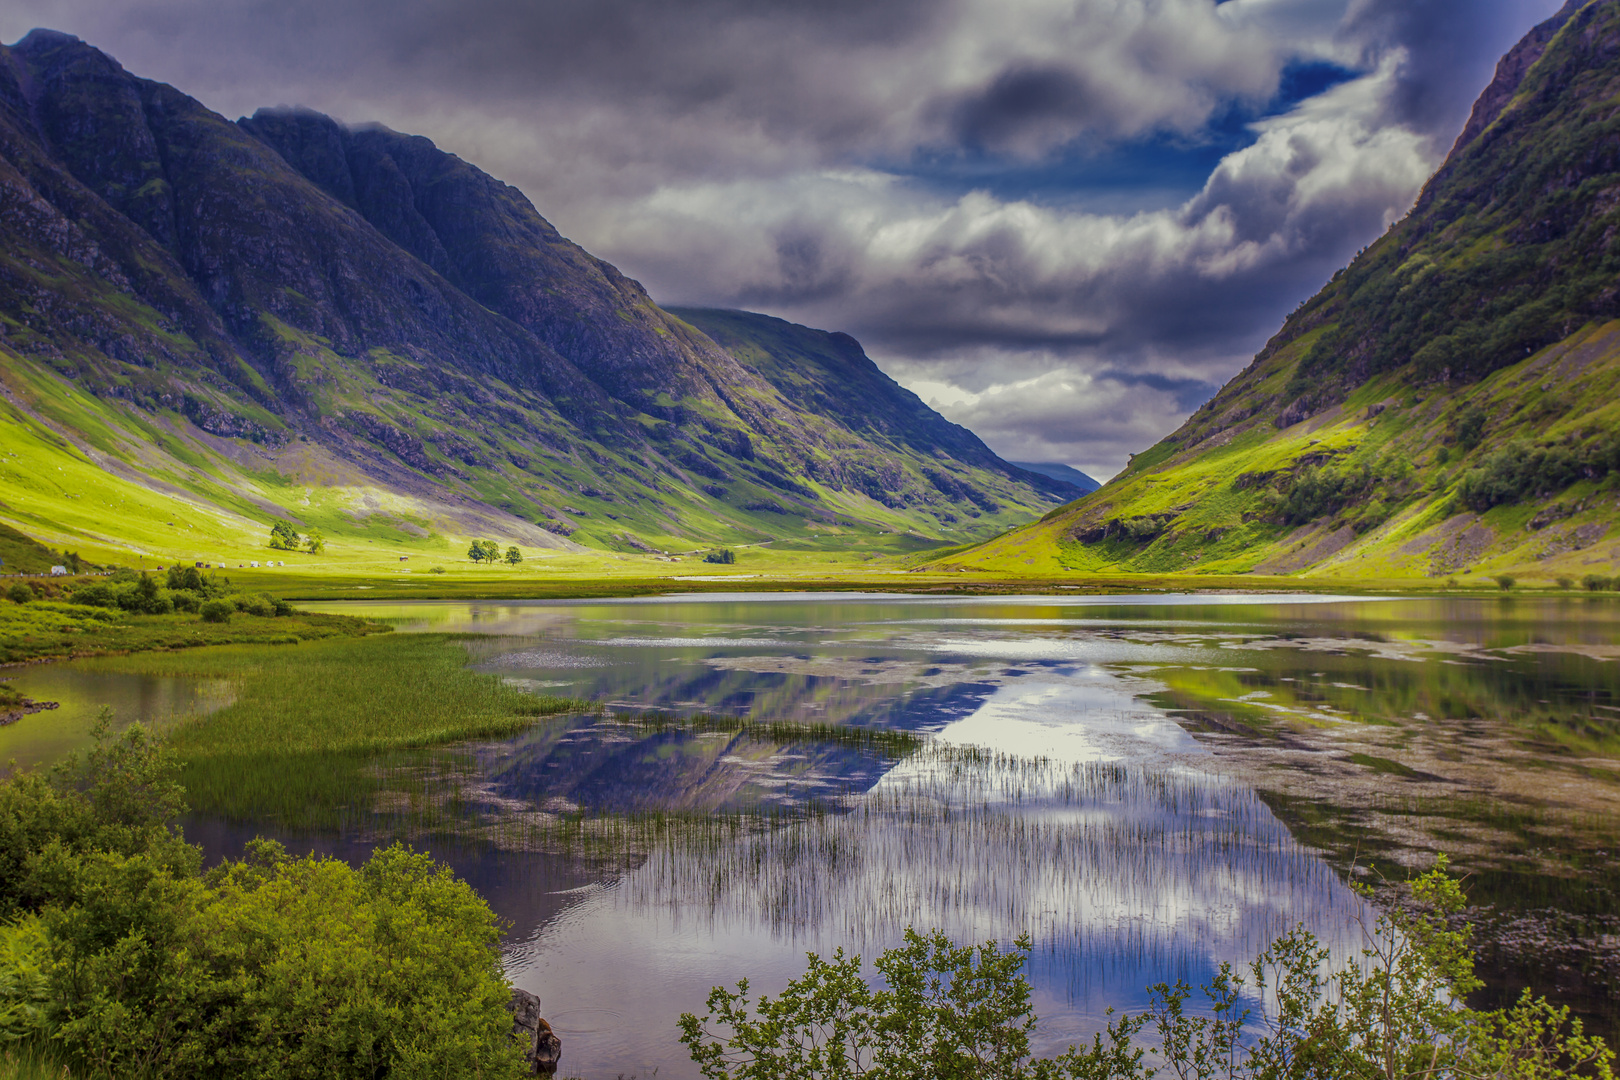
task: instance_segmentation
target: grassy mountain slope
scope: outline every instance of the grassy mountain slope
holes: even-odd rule
[[[1412,211],[1291,316],[1255,360],[1173,434],[1144,453],[1100,491],[949,562],[998,569],[1243,572],[1389,577],[1509,572],[1546,578],[1612,571],[1620,552],[1620,250],[1620,1],[1572,2],[1507,55],[1459,141]]]
[[[518,192],[421,139],[379,129],[349,130],[318,114],[275,111],[232,124],[171,87],[137,78],[79,39],[42,30],[0,52],[0,405],[0,516],[56,543],[82,541],[93,551],[203,557],[258,547],[275,516],[354,545],[383,542],[446,554],[479,534],[530,548],[635,552],[764,540],[829,546],[852,534],[957,542],[1007,527],[1057,502],[1049,484],[1003,464],[969,435],[929,413],[905,440],[884,439],[789,392],[799,378],[786,355],[767,372],[748,366],[692,325],[657,308],[637,284],[561,237]],[[853,476],[905,475],[877,499]],[[867,362],[866,384],[904,394]]]

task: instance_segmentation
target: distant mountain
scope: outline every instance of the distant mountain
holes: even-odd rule
[[[1098,491],[1030,526],[952,559],[952,565],[1089,570],[1312,573],[1376,577],[1441,576],[1486,571],[1579,579],[1620,559],[1620,223],[1620,0],[1573,0],[1505,56],[1452,151],[1408,214],[1293,314],[1252,363],[1174,432]]]
[[[1051,477],[1064,482],[1076,490],[1078,494],[1086,494],[1096,490],[1101,486],[1099,482],[1083,472],[1063,463],[1049,462],[1008,462],[1023,470]]]
[[[644,550],[753,539],[832,544],[852,531],[961,541],[991,535],[1062,500],[1062,488],[1001,461],[969,433],[943,420],[883,375],[851,339],[738,313],[670,315],[636,283],[558,234],[521,193],[425,140],[378,127],[349,128],[311,111],[266,109],[233,124],[172,87],[138,78],[80,39],[40,29],[0,53],[0,412],[0,448],[17,470],[0,469],[0,516],[45,536],[151,548],[198,542],[170,520],[178,514],[219,544],[263,529],[274,516],[350,538],[489,535],[526,545]],[[704,333],[704,322],[735,332],[728,347]],[[765,338],[822,343],[782,350],[761,346]],[[86,492],[41,482],[60,473]]]

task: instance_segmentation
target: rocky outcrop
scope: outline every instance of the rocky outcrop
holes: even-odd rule
[[[561,1052],[561,1041],[541,1014],[541,1000],[536,994],[514,987],[509,1005],[513,1015],[514,1031],[525,1046],[525,1057],[534,1075],[553,1075],[557,1071]]]

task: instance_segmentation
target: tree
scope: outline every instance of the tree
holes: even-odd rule
[[[469,547],[468,555],[475,563],[487,561],[492,563],[499,560],[501,556],[500,546],[493,541],[485,540],[474,540]]]
[[[300,548],[302,540],[299,534],[287,520],[277,518],[271,527],[269,546],[273,549],[280,550],[295,551]]]
[[[325,549],[324,536],[317,530],[312,530],[304,540],[305,551],[313,555],[323,554]]]
[[[509,565],[516,566],[522,563],[524,556],[519,548],[514,545],[507,548],[505,554],[505,560]]]

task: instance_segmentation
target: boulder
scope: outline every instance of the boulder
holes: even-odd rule
[[[523,1042],[525,1049],[524,1053],[534,1075],[552,1075],[557,1071],[561,1050],[560,1040],[549,1024],[541,1015],[541,999],[528,991],[513,987],[509,1005],[513,1018],[515,1032]]]

